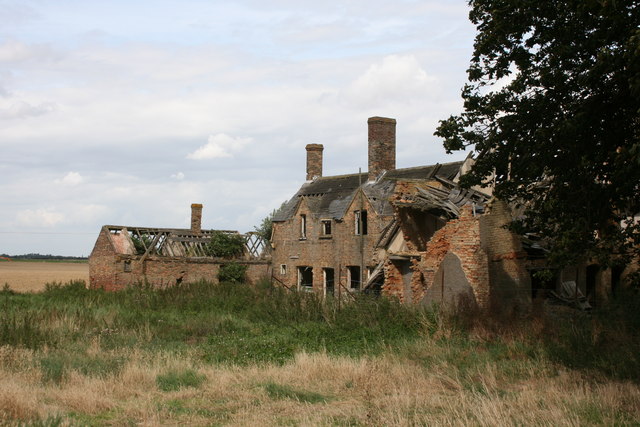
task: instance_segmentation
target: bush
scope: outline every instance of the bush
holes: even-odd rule
[[[228,258],[241,256],[244,252],[245,243],[242,235],[235,233],[227,233],[220,231],[214,231],[210,241],[207,245],[205,250],[208,256]]]
[[[220,267],[218,278],[220,282],[243,283],[245,280],[245,276],[248,266],[237,263],[228,263],[230,264],[225,264]]]

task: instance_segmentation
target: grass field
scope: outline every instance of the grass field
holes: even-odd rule
[[[45,284],[53,282],[64,283],[74,280],[84,280],[87,284],[89,280],[89,270],[88,263],[84,262],[61,262],[39,261],[0,261],[0,287],[7,284],[14,290],[20,292],[36,292],[44,290]]]
[[[244,285],[197,283],[157,291],[143,286],[112,293],[86,289],[83,282],[50,287],[36,295],[0,291],[0,423],[39,426],[76,425],[320,425],[335,426],[484,425],[638,425],[640,421],[640,351],[637,295],[606,311],[559,324],[541,319],[511,319],[509,324],[450,317],[383,299],[363,297],[348,305],[325,302],[308,293],[290,293],[264,284],[255,288]]]

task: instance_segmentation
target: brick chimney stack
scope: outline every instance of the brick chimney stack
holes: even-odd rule
[[[191,231],[197,234],[201,233],[201,226],[202,212],[203,204],[191,204]]]
[[[374,181],[384,171],[394,170],[396,167],[396,120],[391,118],[377,117],[372,117],[368,119],[368,181]]]
[[[306,180],[310,181],[317,177],[322,177],[323,161],[323,150],[324,148],[322,144],[307,144],[306,147],[307,154],[306,173]]]

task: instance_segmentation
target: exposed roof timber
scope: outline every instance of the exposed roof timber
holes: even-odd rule
[[[241,235],[244,240],[244,247],[245,257],[254,258],[261,258],[268,254],[270,247],[256,232],[249,232],[243,235],[236,231],[228,230],[203,230],[199,233],[195,233],[189,229],[151,228],[147,227],[133,227],[109,225],[103,227],[110,232],[121,232],[126,231],[127,239],[136,239],[136,244],[141,245],[144,250],[143,258],[150,256],[187,257],[210,257],[206,247],[214,233],[219,232],[226,234]]]

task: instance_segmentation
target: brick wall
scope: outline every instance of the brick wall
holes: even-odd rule
[[[368,235],[355,235],[355,211],[360,209],[360,196],[357,195],[341,221],[332,220],[332,233],[330,237],[323,236],[321,230],[321,220],[326,218],[316,218],[309,209],[305,199],[300,202],[297,212],[287,221],[274,223],[272,243],[274,247],[272,255],[274,277],[290,287],[297,287],[297,268],[303,266],[313,267],[313,290],[320,293],[324,292],[323,268],[334,268],[336,295],[340,282],[345,288],[349,288],[347,266],[360,266],[364,259],[364,268],[376,266],[373,260],[373,248],[379,237],[382,229],[391,219],[391,217],[381,217],[377,215],[365,196],[362,197],[362,207],[367,211],[368,223]],[[306,215],[307,221],[306,239],[301,238],[300,227],[301,215]],[[281,265],[286,265],[286,274],[281,274]],[[365,281],[367,276],[365,270],[364,275]]]
[[[157,287],[173,286],[178,283],[186,283],[205,280],[217,283],[220,266],[231,261],[225,259],[152,256],[144,257],[139,255],[123,254],[117,254],[111,242],[108,230],[102,229],[89,259],[90,281],[90,288],[102,288],[109,291],[122,289],[130,285],[145,282]],[[246,277],[249,283],[255,283],[265,277],[270,277],[270,262],[266,260],[252,261],[235,261],[248,266]]]
[[[474,217],[471,206],[464,207],[459,218],[449,221],[441,228],[436,231],[427,243],[424,251],[419,251],[419,258],[411,258],[411,293],[406,292],[404,279],[396,264],[388,259],[385,265],[385,282],[382,294],[396,297],[405,302],[420,303],[436,281],[436,274],[442,265],[445,256],[451,253],[459,259],[464,276],[472,290],[476,302],[481,309],[513,310],[530,304],[530,277],[525,267],[525,253],[518,238],[503,226],[511,220],[510,210],[501,202],[494,202],[486,214]],[[411,210],[398,210],[396,213],[405,234],[413,232]],[[415,251],[418,247],[417,239],[405,236],[408,246]],[[398,188],[410,191],[410,188],[399,184]]]

